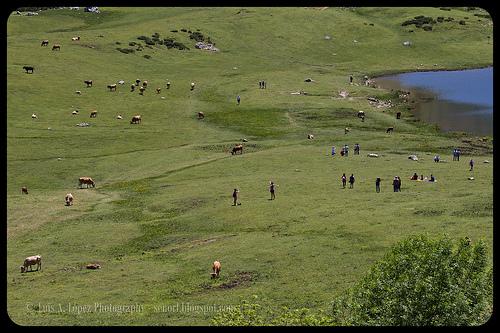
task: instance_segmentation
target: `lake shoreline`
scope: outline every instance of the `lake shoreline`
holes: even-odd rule
[[[445,70],[423,70],[383,75],[373,79],[378,89],[386,91],[400,90],[411,91],[412,103],[415,103],[410,112],[414,117],[427,124],[436,125],[440,133],[461,132],[475,136],[493,136],[493,130],[491,126],[493,108],[491,86],[485,88],[477,80],[479,74],[485,76],[492,80],[493,66],[485,66],[459,70],[449,68]],[[481,116],[477,110],[483,110],[481,102],[485,102],[486,109],[490,116]],[[472,96],[482,96],[477,87],[482,91],[488,91],[482,100]],[[474,88],[468,88],[464,82],[469,82]],[[468,108],[473,112],[468,115],[464,113]],[[451,90],[444,87],[451,87],[455,87]],[[469,93],[474,95],[466,97]],[[447,95],[442,93],[448,91]],[[449,74],[446,72],[455,72]]]
[[[384,71],[371,73],[368,77],[375,80],[382,77],[401,74],[409,73],[424,72],[428,72],[451,71],[456,71],[473,70],[484,69],[488,68],[493,67],[493,63],[485,65],[476,65],[469,67],[460,67],[436,68],[434,67],[430,69],[426,68],[419,69],[413,70],[393,70],[389,69]]]

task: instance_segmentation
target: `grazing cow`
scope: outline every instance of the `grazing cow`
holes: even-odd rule
[[[136,115],[134,117],[133,115],[131,122],[129,123],[134,124],[141,123],[141,115]]]
[[[193,81],[191,84],[191,90],[194,90],[195,84]]]
[[[28,74],[29,72],[30,70],[33,75],[34,71],[34,67],[32,66],[23,66],[23,68],[26,72]]]
[[[60,51],[61,46],[59,44],[55,44],[54,46],[53,44],[52,50],[59,50]]]
[[[82,184],[86,184],[87,185],[87,189],[88,188],[90,184],[92,187],[95,187],[95,183],[92,179],[91,177],[80,177],[79,180],[79,184],[80,188],[82,188]]]
[[[88,87],[92,87],[92,85],[93,81],[91,80],[84,80],[84,82],[87,86]]]
[[[307,138],[310,139],[314,139],[314,135],[312,134],[308,134]]]
[[[93,110],[95,111],[91,111],[90,116],[90,118],[96,118],[97,114],[97,111]]]
[[[357,117],[360,118],[364,117],[365,114],[364,111],[358,111]]]
[[[112,90],[116,91],[117,85],[115,84],[109,84],[111,85],[107,85],[107,87],[110,91],[114,91]]]
[[[396,118],[399,119],[401,118],[401,112],[398,111],[396,114]]]
[[[30,269],[31,272],[32,270],[32,265],[37,265],[37,270],[42,269],[41,255],[37,255],[36,256],[32,256],[28,257],[24,260],[23,266],[21,266],[21,272],[23,273],[28,271],[28,266]]]
[[[78,115],[79,113],[79,111],[77,110],[75,110],[73,111],[72,112],[73,115]]]
[[[386,133],[392,133],[394,129],[394,127],[389,127],[388,129],[387,127]]]
[[[37,119],[37,115],[33,113],[31,117],[33,118],[31,119]]]
[[[231,154],[233,155],[237,153],[239,150],[241,155],[243,152],[243,145],[241,144],[239,144],[235,146],[232,149]]]
[[[73,197],[71,193],[67,193],[69,194],[66,194],[65,198],[65,202],[67,206],[69,206],[73,205]]]
[[[139,89],[140,91],[140,95],[144,95],[143,94],[145,90],[145,87],[141,86]]]
[[[214,278],[218,278],[221,270],[221,265],[219,261],[214,261],[212,268],[213,272],[211,273],[212,277],[212,279]]]
[[[99,269],[101,268],[100,264],[96,263],[90,263],[92,264],[87,264],[86,267],[88,269]]]
[[[350,132],[350,128],[346,127],[345,130],[345,134],[349,133]]]
[[[48,46],[49,42],[49,40],[44,40],[41,42],[41,46]]]
[[[144,80],[142,85],[145,89],[147,87],[148,83],[148,81],[146,80]]]
[[[198,119],[204,119],[205,116],[203,112],[198,112]]]
[[[118,119],[120,120],[124,118],[120,115],[118,115],[117,118]]]
[[[75,94],[81,95],[81,91],[78,90],[74,92],[77,93]]]
[[[135,89],[135,85],[133,83],[131,86],[131,91],[132,93]]]
[[[79,41],[80,40],[80,36],[75,36],[77,37],[72,37],[72,41]]]
[[[22,194],[28,194],[28,190],[26,186],[24,186],[20,189],[22,190]]]
[[[136,84],[134,85],[139,86],[139,83],[142,81],[140,79],[136,79],[135,83],[136,81]]]
[[[161,92],[161,88],[156,88],[157,95],[158,94],[162,93]]]

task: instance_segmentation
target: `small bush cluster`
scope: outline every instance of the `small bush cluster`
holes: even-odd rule
[[[198,42],[203,42],[205,39],[202,33],[200,32],[194,32],[189,35],[190,39],[193,39]]]
[[[451,11],[451,8],[445,7],[441,7],[438,9],[446,11]]]
[[[136,52],[133,49],[115,48],[119,51],[126,54],[132,53]]]
[[[151,48],[155,45],[165,45],[168,49],[175,48],[181,50],[189,50],[189,48],[182,43],[176,41],[172,38],[165,38],[161,39],[159,34],[160,33],[156,32],[150,37],[142,36],[137,37],[137,39],[144,40],[146,47]]]
[[[149,55],[144,55],[143,57],[147,59],[150,59],[152,57]]]
[[[484,18],[491,19],[491,16],[488,14],[480,14],[477,13],[473,15],[479,17]]]
[[[410,20],[405,21],[400,25],[405,26],[414,24],[417,28],[421,28],[424,25],[433,24],[437,23],[432,17],[428,17],[422,15],[418,16],[417,16]]]
[[[459,23],[461,25],[466,25],[466,22],[464,20],[460,20]]]

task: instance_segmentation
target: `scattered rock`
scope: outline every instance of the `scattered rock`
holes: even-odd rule
[[[474,180],[474,177],[468,177],[468,180]]]
[[[303,81],[306,82],[316,82],[314,80],[310,78],[307,78]]]
[[[203,50],[213,51],[216,52],[220,50],[213,45],[213,44],[202,42],[200,41],[195,44],[195,48]]]
[[[366,156],[371,157],[378,158],[379,156],[379,155],[374,153],[370,153]]]
[[[327,35],[325,36],[324,37],[325,40],[330,40],[331,38],[332,37]]]
[[[484,160],[483,163],[491,163],[487,160]]]
[[[91,125],[88,123],[84,122],[82,123],[76,124],[76,126],[81,127],[87,127]]]

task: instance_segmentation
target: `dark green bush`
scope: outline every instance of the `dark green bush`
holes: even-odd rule
[[[147,59],[150,59],[152,57],[149,55],[144,55],[143,57]]]
[[[466,25],[466,22],[464,20],[460,20],[459,23],[461,25]]]
[[[422,27],[424,31],[432,31],[432,26],[428,25],[426,25]]]
[[[200,42],[204,41],[205,39],[202,33],[200,32],[194,32],[189,35],[190,39],[194,39],[195,41]]]
[[[179,31],[177,30],[171,30],[171,32],[177,33]]]
[[[127,54],[136,52],[132,49],[117,48],[115,49],[121,52]]]
[[[182,32],[187,32],[187,29],[181,29]]]
[[[134,42],[129,42],[129,46],[134,46],[138,44]]]
[[[149,38],[145,36],[140,36],[138,37],[137,38],[137,39],[142,40],[146,40]]]
[[[371,268],[368,274],[345,294],[335,300],[333,308],[333,317],[342,325],[399,326],[458,326],[481,325],[489,319],[492,309],[492,269],[488,264],[487,248],[484,242],[480,241],[473,245],[467,237],[455,242],[446,237],[433,240],[421,235],[411,237],[399,243],[387,254]]]
[[[122,43],[118,41],[115,42],[116,45],[120,45]]]

